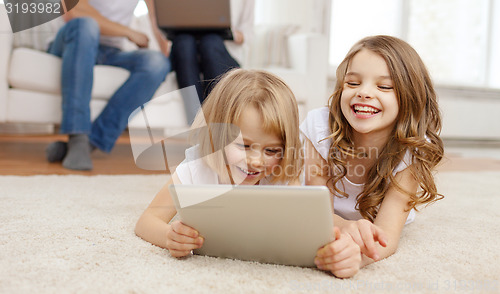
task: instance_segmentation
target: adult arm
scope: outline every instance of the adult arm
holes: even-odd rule
[[[152,31],[159,45],[161,51],[164,55],[168,57],[170,54],[171,44],[165,37],[160,30],[157,24],[155,8],[154,1],[152,0],[145,0],[146,4],[148,8],[148,12],[150,21],[152,27]]]
[[[63,18],[67,22],[75,18],[86,17],[91,17],[98,23],[100,30],[101,35],[110,36],[123,37],[127,38],[134,43],[139,47],[143,48],[148,46],[149,41],[147,36],[143,33],[132,29],[128,27],[110,20],[101,14],[94,7],[89,4],[88,0],[79,0],[78,4],[74,8],[69,11],[65,11]]]
[[[232,0],[232,5],[234,1],[238,1],[241,3],[238,3],[239,11],[237,11],[237,15],[231,17],[236,17],[236,21],[234,23],[232,28],[233,32],[234,43],[240,45],[246,42],[249,43],[252,39],[254,23],[255,0]]]

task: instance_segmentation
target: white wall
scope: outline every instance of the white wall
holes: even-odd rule
[[[329,15],[329,11],[325,11],[325,6],[329,7],[329,2],[332,0],[256,0],[255,17],[256,24],[273,24],[277,25],[290,24],[294,24],[300,26],[301,30],[311,32],[323,32],[323,20],[326,12],[328,12],[327,16]]]
[[[309,5],[307,5],[309,1],[297,0],[256,0],[255,7],[255,20],[256,24],[291,24],[308,25],[308,17],[307,13],[300,13],[307,11]]]
[[[498,109],[500,109],[500,91],[496,90],[470,89],[458,89],[438,87],[436,88],[439,100],[439,104],[442,114],[442,120],[443,124],[441,137],[447,139],[484,140],[500,140],[500,115],[498,115]]]

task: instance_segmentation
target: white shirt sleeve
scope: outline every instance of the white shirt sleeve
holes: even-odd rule
[[[231,23],[233,32],[236,30],[242,32],[244,37],[244,42],[240,45],[236,44],[232,41],[225,41],[226,48],[233,58],[234,58],[243,66],[245,65],[250,46],[252,42],[253,38],[255,0],[231,0]]]
[[[219,184],[217,173],[208,166],[203,159],[199,155],[199,149],[197,145],[187,149],[185,153],[185,160],[180,163],[176,168],[175,172],[179,179],[182,184]]]
[[[326,139],[330,134],[328,123],[329,111],[327,107],[323,107],[317,109],[311,110],[307,115],[305,119],[300,126],[301,134],[309,140],[315,148],[318,153],[326,160],[328,159],[329,150],[332,140],[330,139]]]

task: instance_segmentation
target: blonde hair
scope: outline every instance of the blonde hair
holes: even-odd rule
[[[333,170],[340,171],[331,178],[333,188],[337,195],[348,196],[337,188],[336,183],[347,174],[346,162],[337,155],[356,156],[352,129],[341,112],[340,101],[348,67],[354,56],[363,49],[369,50],[381,56],[385,61],[388,67],[399,106],[399,112],[396,120],[396,124],[388,141],[373,166],[368,170],[367,181],[362,192],[357,198],[357,208],[365,219],[373,221],[388,189],[393,186],[410,196],[409,207],[414,209],[418,205],[431,203],[444,197],[437,192],[432,172],[434,168],[441,160],[443,156],[443,143],[439,136],[441,128],[441,118],[436,96],[430,76],[423,62],[416,51],[409,44],[402,40],[391,36],[378,35],[367,37],[359,41],[353,46],[337,69],[337,79],[334,92],[329,100],[330,115],[329,120],[332,142],[330,149],[329,165]],[[417,193],[406,191],[396,182],[393,172],[396,167],[403,159],[406,153],[410,152],[412,161],[409,169],[421,188]]]
[[[199,132],[196,136],[201,148],[202,155],[206,163],[222,177],[226,174],[227,168],[224,152],[216,154],[214,152],[222,149],[235,139],[239,132],[239,128],[233,127],[247,106],[254,106],[262,116],[262,126],[265,131],[276,135],[283,143],[284,150],[280,162],[281,172],[277,175],[272,174],[271,182],[287,182],[298,178],[302,167],[301,145],[299,135],[299,123],[298,108],[295,97],[289,87],[278,77],[268,72],[259,70],[233,69],[222,76],[205,101],[193,124],[196,129],[208,124],[208,132]],[[232,179],[221,178],[222,181],[227,181]]]

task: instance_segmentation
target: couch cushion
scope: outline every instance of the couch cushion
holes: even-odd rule
[[[9,103],[7,109],[7,122],[45,123],[54,124],[59,124],[62,116],[61,105],[61,97],[57,94],[52,94],[19,89],[10,89],[8,92]],[[101,99],[93,99],[90,104],[91,114],[91,120],[93,121],[100,113],[106,105],[106,101]]]
[[[59,95],[55,94],[37,92],[33,92],[28,90],[16,89],[10,89],[8,92],[9,103],[7,105],[7,122],[38,123],[46,123],[55,124],[60,122],[61,118],[61,99]]]
[[[175,80],[174,78],[170,78],[171,74],[165,83],[164,82],[157,91],[154,98],[149,102],[143,105],[144,107],[142,110],[138,109],[129,117],[129,128],[145,128],[147,127],[161,129],[176,128],[178,129],[187,126],[187,121],[182,96],[180,90],[172,91],[168,89],[168,80]]]
[[[53,94],[60,94],[61,90],[60,79],[61,81],[61,59],[53,55],[40,51],[27,48],[17,48],[13,50],[10,67],[8,74],[8,80],[11,87],[38,92]],[[129,76],[129,72],[125,69],[109,66],[99,65],[94,68],[94,83],[92,91],[92,99],[109,99],[113,94]]]

